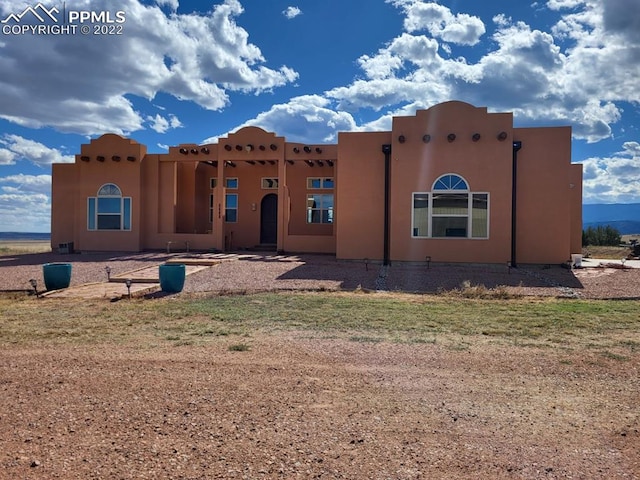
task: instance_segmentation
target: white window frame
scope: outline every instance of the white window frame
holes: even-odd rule
[[[238,177],[229,177],[225,178],[225,188],[233,190],[235,190],[239,189],[239,181]],[[236,184],[236,186],[234,187],[230,187],[228,182],[232,180],[235,180]]]
[[[91,197],[87,197],[87,230],[92,231],[114,232],[123,231],[132,231],[132,198],[123,196],[120,187],[112,183],[106,183],[99,188],[96,196]],[[120,200],[119,213],[100,213],[99,208],[99,199],[116,199]],[[99,228],[99,220],[101,216],[111,216],[120,216],[120,224],[119,228]],[[110,193],[100,193],[107,189]],[[93,209],[93,216],[91,214]]]
[[[320,224],[330,225],[334,223],[333,219],[335,212],[334,204],[335,200],[335,195],[332,193],[316,193],[312,194],[307,194],[306,199],[306,220],[307,224],[311,224],[322,225]],[[322,197],[327,196],[331,196],[331,207],[324,207],[322,200],[320,206],[314,207],[309,206],[309,202],[310,198],[312,199],[316,194]],[[310,220],[313,218],[313,211],[319,212],[319,221],[315,222]],[[327,221],[324,221],[324,217],[323,212],[327,211]]]
[[[432,239],[459,240],[486,240],[490,238],[490,193],[483,191],[473,191],[468,187],[469,183],[460,175],[453,173],[448,173],[437,178],[432,185],[432,190],[425,192],[412,192],[411,197],[411,238],[420,239],[428,238]],[[433,214],[433,206],[434,194],[440,194],[445,193],[467,195],[467,209],[466,214]],[[466,236],[433,236],[433,218],[454,218],[467,218],[466,225]],[[473,201],[475,195],[486,195],[487,203],[486,236],[473,236]],[[415,201],[416,196],[427,197],[427,235],[416,235]],[[465,182],[467,189],[433,189],[440,180],[449,175],[455,175]]]

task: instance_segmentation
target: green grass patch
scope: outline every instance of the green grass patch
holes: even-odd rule
[[[255,332],[277,334],[282,331],[302,331],[306,337],[351,339],[358,342],[445,343],[466,347],[465,337],[477,336],[491,342],[507,342],[518,345],[546,345],[557,349],[579,344],[589,348],[624,349],[627,353],[637,351],[640,344],[640,302],[607,300],[547,299],[520,298],[507,300],[424,295],[309,292],[305,293],[269,293],[250,295],[145,300],[139,299],[112,303],[63,299],[36,299],[32,297],[0,297],[0,344],[58,343],[73,344],[102,343],[134,343],[141,346],[180,342],[200,344],[234,336],[245,337]]]

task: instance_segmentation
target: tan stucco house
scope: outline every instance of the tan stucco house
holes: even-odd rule
[[[486,108],[452,100],[410,116],[393,118],[391,131],[339,133],[337,144],[309,144],[292,142],[256,127],[247,127],[207,145],[181,144],[162,154],[147,153],[146,145],[109,133],[82,145],[74,163],[53,165],[51,242],[54,249],[72,243],[78,251],[137,251],[172,248],[179,249],[233,251],[258,247],[286,252],[309,252],[333,254],[342,259],[367,259],[386,261],[417,261],[491,263],[562,263],[581,250],[582,165],[571,163],[571,127],[513,128],[513,113],[488,113]]]

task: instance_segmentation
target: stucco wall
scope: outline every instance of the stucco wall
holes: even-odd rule
[[[391,204],[392,216],[391,260],[423,261],[428,254],[435,262],[469,262],[502,263],[509,259],[510,249],[512,128],[512,114],[487,114],[486,108],[477,108],[463,102],[448,102],[424,111],[419,111],[416,116],[394,118],[392,140]],[[412,238],[412,192],[430,192],[436,179],[445,174],[456,174],[466,179],[471,192],[489,192],[489,237],[485,239],[473,238]],[[477,141],[472,140],[474,133],[481,135]],[[498,139],[500,132],[506,132],[506,137]],[[449,140],[449,134],[455,135],[455,139]],[[426,143],[424,135],[430,135]]]
[[[336,188],[338,204],[336,214],[336,254],[339,259],[379,259],[383,257],[384,217],[384,156],[381,145],[391,143],[391,134],[387,132],[378,132],[358,133],[339,133]]]
[[[578,225],[571,218],[572,211],[576,211],[577,196],[570,184],[577,182],[573,177],[570,163],[571,153],[571,129],[567,127],[555,127],[551,128],[527,128],[517,129],[515,133],[517,139],[522,141],[522,148],[518,154],[517,215],[517,238],[516,257],[518,263],[529,264],[551,264],[562,263],[570,259],[571,245],[572,231]]]
[[[54,164],[52,167],[52,191],[51,214],[51,246],[53,251],[57,251],[59,244],[77,241],[75,229],[75,202],[77,194],[76,190],[78,185],[76,177],[77,171],[75,164]],[[74,248],[79,248],[79,245],[74,245]]]
[[[582,166],[570,165],[571,132],[569,127],[512,129],[512,113],[493,114],[463,102],[447,102],[409,116],[393,118],[392,132],[340,132],[337,145],[311,145],[292,143],[256,127],[246,127],[211,145],[183,144],[170,148],[168,153],[146,155],[146,146],[110,133],[82,146],[74,164],[53,166],[52,245],[72,241],[79,250],[134,250],[165,248],[169,240],[196,248],[241,249],[259,245],[262,201],[266,195],[277,195],[277,249],[286,251],[336,253],[338,258],[382,260],[384,252],[385,160],[382,145],[391,145],[389,246],[391,261],[424,261],[428,255],[432,261],[502,263],[511,259],[512,154],[514,140],[523,142],[518,157],[516,258],[518,263],[560,263],[580,249]],[[457,174],[466,180],[472,193],[489,193],[488,238],[414,238],[412,209],[414,192],[431,192],[435,179],[446,174]],[[87,201],[106,183],[115,183],[132,202],[132,231],[87,231]],[[311,224],[306,221],[307,194],[334,194],[334,223]],[[225,222],[225,193],[238,193],[237,222]],[[334,178],[334,189],[308,189],[307,178]],[[279,178],[279,189],[264,189],[261,180],[267,178]],[[238,178],[238,189],[224,188],[226,178]],[[210,195],[214,194],[213,223],[210,219]],[[211,190],[210,179],[217,178],[218,187]]]

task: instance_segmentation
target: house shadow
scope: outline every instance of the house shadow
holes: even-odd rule
[[[4,266],[8,267],[38,265],[42,265],[48,263],[87,263],[108,262],[112,263],[123,262],[129,262],[133,260],[140,262],[158,263],[166,260],[172,258],[171,254],[160,253],[156,252],[108,252],[86,253],[73,253],[63,254],[51,252],[42,252],[40,253],[29,253],[0,256],[0,267]]]
[[[462,289],[466,286],[483,286],[488,289],[495,289],[499,287],[553,289],[584,289],[583,285],[571,270],[557,266],[528,266],[520,268],[509,268],[499,265],[440,264],[420,265],[396,262],[384,269],[379,263],[371,263],[331,260],[322,262],[309,261],[279,276],[277,280],[308,280],[337,282],[340,289],[351,290],[359,287],[369,289],[433,294]]]

